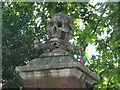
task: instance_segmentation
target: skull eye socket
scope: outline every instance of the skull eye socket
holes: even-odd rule
[[[58,22],[58,27],[62,27],[62,22]]]

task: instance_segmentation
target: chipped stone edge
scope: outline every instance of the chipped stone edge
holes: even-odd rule
[[[38,71],[45,70],[54,69],[67,68],[77,68],[79,71],[79,69],[83,71],[84,72],[98,81],[100,80],[100,77],[99,76],[95,74],[87,68],[77,62],[70,62],[66,63],[61,63],[58,65],[53,64],[51,65],[46,64],[48,65],[34,65],[26,66],[22,66],[16,67],[16,70],[20,72],[25,72],[34,71]]]

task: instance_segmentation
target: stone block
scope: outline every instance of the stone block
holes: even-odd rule
[[[88,88],[87,83],[91,87],[99,81],[99,76],[98,76],[91,71],[87,68],[80,64],[79,63],[79,62],[70,56],[66,56],[62,57],[58,56],[60,57],[50,57],[35,59],[37,60],[34,62],[39,62],[35,64],[35,63],[33,65],[33,61],[29,62],[32,63],[26,66],[20,66],[16,68],[20,73],[20,75],[23,79],[23,84],[24,88]],[[43,60],[47,60],[47,58],[49,59],[48,60],[49,64],[42,63]],[[58,63],[59,60],[63,60],[66,62],[62,62]],[[53,62],[55,58],[56,62],[55,63],[51,63],[53,59]]]

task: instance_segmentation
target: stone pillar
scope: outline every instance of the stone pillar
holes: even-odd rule
[[[21,78],[22,76],[23,82],[23,87],[24,89],[35,88],[91,88],[98,82],[99,78],[99,76],[98,76],[82,65],[73,57],[68,55],[69,56],[61,56],[47,57],[35,59],[30,62],[29,65],[25,66],[21,66],[16,68],[20,73]]]
[[[74,57],[69,54],[69,51],[76,50],[74,51],[78,51],[79,55],[84,55],[81,46],[75,46],[68,42],[73,37],[74,33],[74,26],[72,18],[63,13],[59,13],[57,14],[56,14],[51,18],[50,23],[47,27],[48,34],[50,41],[51,42],[47,43],[41,44],[43,43],[38,40],[35,40],[34,42],[36,50],[37,49],[45,49],[47,52],[41,55],[40,58],[32,60],[27,66],[21,66],[16,68],[20,73],[21,78],[22,76],[23,82],[23,87],[24,89],[35,88],[92,88],[95,83],[99,80],[99,77],[93,73],[88,69],[80,64]]]

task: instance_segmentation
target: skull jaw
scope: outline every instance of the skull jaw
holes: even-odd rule
[[[66,50],[67,44],[68,42],[59,38],[52,38],[50,41],[51,45],[50,48],[51,46],[51,51],[54,50]]]
[[[51,49],[54,50],[54,49],[58,49],[60,45],[60,41],[59,38],[53,38],[50,40],[51,44]]]

